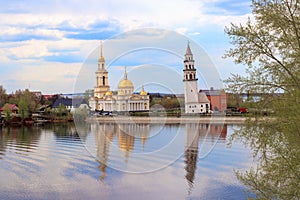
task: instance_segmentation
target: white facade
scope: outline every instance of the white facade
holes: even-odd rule
[[[98,63],[98,70],[96,72],[96,84],[95,88],[94,95],[89,101],[89,105],[91,108],[91,110],[106,111],[110,112],[113,111],[123,112],[125,111],[129,112],[130,111],[149,111],[150,105],[150,99],[143,87],[139,94],[134,94],[134,86],[132,82],[127,78],[127,72],[125,67],[124,75],[124,79],[119,82],[118,87],[117,94],[110,91],[108,83],[108,73],[105,68],[104,58],[102,54],[102,45],[101,47],[101,52],[100,57]],[[101,71],[101,76],[98,72]],[[100,65],[100,70],[99,69]]]
[[[198,80],[196,74],[196,68],[195,70],[193,55],[190,48],[189,43],[188,43],[185,56],[184,65],[184,80],[183,78],[184,86],[185,107],[185,113],[193,114],[200,113],[208,113],[210,110],[210,103],[205,94],[204,93],[204,97],[203,94],[198,92],[198,88],[197,83]]]

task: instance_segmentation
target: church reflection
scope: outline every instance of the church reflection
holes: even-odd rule
[[[150,138],[151,124],[113,124],[115,123],[99,124],[91,124],[91,132],[95,135],[97,159],[99,163],[100,177],[101,182],[105,180],[107,173],[107,167],[111,158],[114,157],[116,152],[112,152],[112,145],[119,150],[117,157],[121,154],[124,158],[124,163],[129,162],[130,153],[137,152],[147,145],[147,142]],[[182,126],[185,128],[185,151],[184,155],[185,161],[185,165],[184,169],[186,173],[185,178],[188,184],[188,189],[189,195],[192,190],[195,178],[197,166],[197,162],[201,145],[203,145],[198,143],[203,139],[211,140],[216,142],[225,140],[227,133],[227,125],[211,124],[186,124]]]
[[[106,174],[106,169],[109,161],[110,145],[114,145],[112,141],[117,140],[118,148],[122,154],[123,153],[126,162],[128,162],[129,154],[134,150],[134,146],[137,139],[144,146],[149,135],[150,129],[150,124],[120,124],[108,123],[106,124],[91,124],[91,133],[95,133],[97,150],[97,158],[100,164],[98,167],[101,173],[100,178],[101,181],[104,181]]]
[[[103,181],[106,175],[106,170],[108,159],[109,152],[110,146],[111,143],[116,131],[115,130],[116,127],[114,125],[110,124],[91,124],[91,129],[92,133],[96,133],[97,153],[97,157],[100,164],[98,167],[101,173],[100,180]]]
[[[185,127],[186,134],[185,155],[185,169],[186,173],[185,177],[187,181],[188,185],[188,192],[189,196],[191,194],[194,183],[195,175],[197,167],[198,156],[199,152],[199,140],[208,137],[213,140],[225,139],[227,135],[227,125],[225,124],[186,124]]]

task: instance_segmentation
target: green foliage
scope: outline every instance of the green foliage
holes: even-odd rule
[[[84,99],[87,101],[94,95],[94,91],[95,90],[89,89],[85,91],[84,95]]]
[[[300,6],[297,0],[254,0],[252,5],[254,17],[254,23],[249,19],[246,25],[232,25],[226,28],[225,32],[230,36],[233,46],[224,57],[233,57],[236,63],[248,65],[246,77],[236,74],[225,81],[229,90],[233,93],[249,92],[252,93],[268,93],[255,106],[260,109],[268,108],[274,111],[274,117],[266,119],[257,118],[247,121],[245,127],[235,133],[233,137],[240,138],[253,149],[255,158],[257,158],[258,166],[245,173],[237,173],[238,178],[256,194],[259,199],[300,199],[300,125],[299,121],[300,116]],[[272,95],[276,92],[283,92],[283,95],[279,96]]]
[[[226,98],[227,103],[227,107],[240,107],[240,102],[241,104],[242,100],[241,96],[237,93],[233,94],[234,93],[228,93],[226,94],[227,100]]]
[[[19,90],[17,90],[13,96],[9,99],[9,103],[18,105],[18,104],[21,100],[22,99],[27,106],[28,108],[28,112],[33,112],[39,105],[39,101],[36,96],[27,89],[23,90],[25,91]]]
[[[4,116],[6,121],[10,121],[12,117],[12,111],[9,105],[10,104],[5,104],[4,106],[4,110],[3,113],[4,111]]]
[[[69,116],[69,112],[66,108],[65,105],[62,104],[57,107],[51,110],[52,114],[58,118],[67,118]]]
[[[7,103],[8,97],[7,93],[6,95],[6,90],[4,89],[2,85],[0,85],[0,107],[4,106],[5,103]]]
[[[262,121],[264,120],[258,118],[254,121],[249,120],[244,127],[233,135],[233,138],[240,138],[243,142],[251,147],[257,160],[258,166],[245,173],[237,172],[238,178],[255,193],[259,199],[300,199],[300,151],[299,147],[300,143],[300,124],[296,122],[300,119],[299,104],[288,105],[285,100],[279,101],[278,99],[277,104],[280,108],[276,111],[281,113],[274,118]]]
[[[294,89],[300,90],[300,80],[299,57],[300,40],[299,36],[300,32],[300,26],[299,5],[294,0],[288,1],[253,1],[253,11],[255,18],[255,23],[248,22],[245,26],[232,24],[230,28],[227,27],[225,31],[231,38],[232,44],[236,46],[228,51],[225,57],[234,57],[236,63],[240,63],[248,65],[248,77],[242,77],[239,75],[234,75],[226,81],[232,89],[247,92],[245,90],[267,92],[274,92],[280,89],[290,93]],[[236,84],[231,84],[233,82]]]
[[[183,101],[182,103],[181,99],[174,97],[170,98],[172,97],[166,97],[164,98],[158,98],[152,99],[150,103],[150,107],[156,104],[158,104],[162,106],[163,108],[167,110],[180,109],[181,105],[183,105]]]
[[[29,116],[29,107],[26,101],[22,96],[18,103],[18,109],[19,107],[18,113],[21,118],[22,119],[23,119]]]

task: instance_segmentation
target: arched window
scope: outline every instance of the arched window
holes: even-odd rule
[[[105,76],[103,76],[102,79],[103,87],[105,84]]]
[[[193,76],[194,75],[190,74],[189,77],[189,79],[193,79],[192,75]]]
[[[189,65],[189,69],[191,69],[191,65]]]
[[[188,74],[186,74],[186,81],[188,78]]]

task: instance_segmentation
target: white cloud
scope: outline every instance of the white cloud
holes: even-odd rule
[[[8,55],[13,57],[17,59],[37,58],[40,58],[44,56],[48,56],[51,55],[47,50],[47,48],[45,44],[45,41],[40,41],[33,40],[29,41],[26,41],[21,43],[20,46],[9,48],[7,54],[8,52]]]
[[[0,75],[1,80],[8,92],[17,90],[18,89],[22,89],[29,88],[33,90],[39,90],[45,93],[68,93],[73,91],[73,87],[76,77],[81,66],[81,64],[74,64],[56,63],[46,62],[40,61],[39,63],[31,61],[24,61],[20,62],[16,61],[13,64],[17,66],[17,70],[13,71],[13,73],[3,74]]]
[[[0,13],[1,22],[0,45],[1,50],[0,63],[4,63],[14,65],[17,59],[18,66],[22,66],[22,70],[26,75],[32,73],[31,69],[27,64],[38,65],[42,68],[36,72],[46,73],[51,62],[44,62],[46,57],[56,56],[61,59],[65,56],[69,55],[80,58],[78,60],[86,58],[99,44],[93,40],[85,40],[90,34],[94,34],[92,39],[96,39],[101,37],[101,31],[109,31],[105,37],[108,37],[123,31],[129,31],[138,28],[152,27],[173,30],[181,34],[185,34],[197,40],[197,37],[202,37],[208,26],[216,26],[216,29],[223,30],[224,26],[231,22],[238,23],[246,21],[250,14],[234,15],[225,8],[216,7],[217,4],[227,2],[223,0],[206,0],[202,1],[188,0],[179,0],[175,2],[170,0],[165,1],[157,0],[149,1],[129,0],[125,1],[111,0],[104,0],[99,2],[98,0],[75,1],[67,0],[63,2],[55,1],[46,1],[42,4],[30,0],[25,4],[18,4],[19,8],[25,12],[20,13],[13,12]],[[68,74],[70,64],[61,62],[59,63],[51,63],[59,68],[64,74]],[[132,36],[127,42],[141,40],[145,38],[138,35]],[[212,41],[212,45],[216,45],[213,39],[214,35],[209,35],[207,39]],[[158,35],[152,32],[151,34],[157,37],[165,37],[165,35]],[[41,81],[38,76],[27,76]],[[74,34],[68,38],[65,34]],[[228,1],[227,4],[232,4],[237,3]],[[53,77],[52,81],[59,80]],[[3,71],[0,66],[0,72]],[[83,34],[79,36],[75,34]],[[173,41],[174,45],[178,45]],[[59,77],[63,77],[62,73]]]

